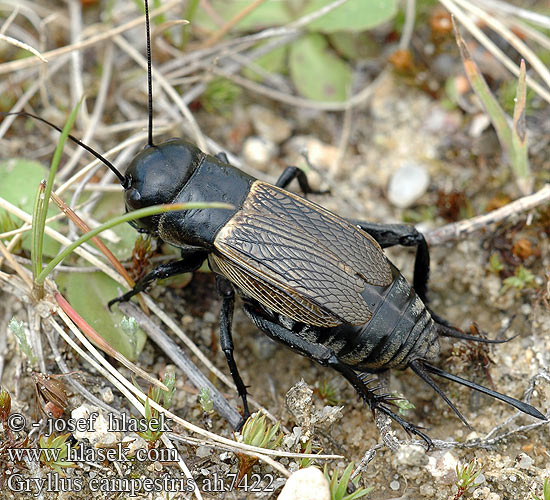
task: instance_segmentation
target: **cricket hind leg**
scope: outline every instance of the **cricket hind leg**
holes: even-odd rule
[[[342,362],[333,351],[324,345],[308,341],[296,333],[265,317],[248,304],[244,304],[244,308],[246,313],[258,327],[273,339],[285,345],[295,351],[317,362],[323,366],[329,367],[343,375],[354,388],[358,394],[372,411],[378,410],[388,416],[404,428],[409,435],[414,434],[424,440],[429,448],[433,445],[431,439],[416,426],[408,422],[391,410],[388,405],[394,404],[395,398],[387,394],[381,394],[377,392],[379,388],[370,388],[369,383],[373,380],[357,372],[351,367]]]

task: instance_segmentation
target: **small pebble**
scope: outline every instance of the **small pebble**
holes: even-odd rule
[[[426,464],[427,462],[426,452],[424,447],[417,445],[403,445],[398,450],[395,458],[397,463],[401,465],[412,466],[418,466]]]
[[[424,484],[420,486],[419,490],[420,494],[427,498],[430,498],[434,496],[436,492],[434,487],[430,484]]]
[[[248,109],[254,128],[259,137],[278,144],[284,141],[290,137],[292,131],[291,126],[286,120],[277,115],[269,109],[256,105],[252,105]]]
[[[328,482],[321,471],[315,467],[308,467],[294,472],[288,479],[283,489],[278,497],[278,500],[330,500],[330,492]]]
[[[302,161],[302,152],[306,153],[311,164],[320,169],[326,169],[332,167],[338,158],[339,154],[338,148],[324,143],[317,138],[312,136],[295,136],[285,144],[285,148],[291,159],[291,163],[298,163]]]
[[[528,469],[533,465],[534,461],[530,456],[524,453],[520,453],[518,457],[517,458],[517,467],[521,469]]]
[[[302,379],[289,389],[286,395],[286,406],[295,418],[297,422],[303,424],[305,419],[309,420],[311,415],[313,390],[307,385],[303,379]]]
[[[401,208],[407,208],[414,204],[426,191],[429,185],[430,179],[427,171],[425,167],[416,163],[407,163],[394,172],[390,178],[388,186],[388,200],[395,206]]]
[[[93,445],[97,447],[103,446],[106,447],[118,443],[121,439],[121,432],[111,432],[108,430],[109,426],[107,419],[100,408],[85,404],[71,411],[71,417],[77,421],[86,421],[90,423],[85,425],[88,429],[81,431],[75,430],[73,434],[77,440],[82,440],[87,439]],[[91,419],[91,414],[95,412],[98,414],[95,419]]]
[[[202,458],[209,457],[211,453],[211,447],[202,445],[196,448],[196,456],[200,458]]]
[[[395,481],[390,482],[390,488],[394,491],[398,491],[400,487],[400,483],[398,481],[394,480]]]
[[[148,444],[145,439],[138,435],[134,433],[130,433],[129,435],[125,436],[122,440],[123,445],[128,452],[128,456],[133,457],[139,449],[148,449]]]
[[[110,387],[108,387],[104,389],[101,394],[102,398],[105,403],[110,404],[114,401],[114,396],[112,391]]]
[[[259,168],[266,166],[277,154],[277,146],[271,141],[257,137],[249,137],[244,141],[242,153],[245,161]]]
[[[194,321],[192,316],[187,314],[182,316],[181,321],[182,325],[187,326],[188,326],[194,322],[192,321]]]
[[[454,484],[456,481],[456,468],[458,461],[456,457],[449,452],[437,452],[428,458],[428,464],[426,467],[427,471],[439,482],[446,484]]]
[[[474,490],[472,494],[472,498],[477,499],[486,499],[490,493],[490,489],[487,487],[482,487]]]
[[[491,123],[489,117],[484,113],[480,113],[473,118],[470,125],[469,133],[470,137],[479,138],[485,130],[489,127]]]
[[[531,314],[532,310],[532,308],[530,304],[523,304],[520,306],[520,310],[523,315],[527,316]]]

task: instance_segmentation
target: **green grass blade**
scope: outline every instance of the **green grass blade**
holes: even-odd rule
[[[352,471],[354,464],[350,463],[345,469],[339,481],[338,486],[335,492],[335,498],[342,499],[346,494],[349,481]]]
[[[64,146],[77,115],[83,99],[83,97],[77,104],[70,114],[63,129],[53,156],[46,185],[42,192],[40,188],[37,196],[42,200],[35,203],[36,213],[36,218],[33,217],[33,237],[32,248],[34,252],[32,259],[33,270],[35,278],[35,282],[40,288],[44,282],[40,278],[42,269],[44,234],[50,195],[52,190],[55,177],[61,158]]]
[[[184,13],[183,18],[189,21],[189,23],[193,23],[195,18],[196,13],[199,6],[199,0],[190,0],[187,5]],[[183,50],[186,46],[188,42],[191,35],[191,30],[189,26],[182,26],[182,32],[181,39],[180,50]]]
[[[190,203],[156,205],[127,213],[112,219],[85,234],[61,252],[45,267],[36,280],[40,284],[42,284],[51,271],[67,256],[79,246],[103,231],[125,222],[166,212],[171,211],[198,209],[230,209],[234,207],[230,204],[215,202],[188,202]]]
[[[482,103],[498,135],[500,143],[511,160],[514,151],[513,147],[512,130],[508,123],[508,119],[506,114],[492,93],[470,53],[468,48],[457,27],[453,18],[453,23],[455,35],[467,77],[474,91]]]
[[[31,258],[33,278],[35,282],[41,271],[42,263],[39,257],[40,253],[38,243],[40,239],[39,234],[39,221],[41,212],[43,211],[44,199],[43,195],[44,191],[44,185],[40,183],[36,194],[33,207],[32,218],[31,248]]]
[[[520,73],[517,87],[513,117],[512,137],[513,147],[513,154],[511,160],[512,167],[517,178],[519,187],[525,195],[531,192],[533,183],[529,167],[525,117],[526,101],[526,72],[525,63],[522,59],[520,67]]]

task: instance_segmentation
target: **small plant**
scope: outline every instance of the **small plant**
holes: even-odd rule
[[[166,372],[163,378],[164,385],[168,387],[168,391],[164,391],[159,387],[149,387],[148,396],[144,405],[144,415],[149,427],[146,431],[136,433],[148,443],[149,448],[153,448],[155,444],[162,436],[162,432],[159,427],[161,426],[159,419],[160,414],[158,410],[151,407],[150,400],[167,408],[171,405],[175,389],[175,375],[173,370]]]
[[[134,317],[128,317],[124,316],[120,322],[120,326],[124,333],[129,344],[137,351],[138,335],[139,326]]]
[[[42,464],[52,469],[59,474],[63,474],[63,469],[77,467],[76,463],[66,460],[68,453],[68,445],[67,438],[71,435],[68,433],[55,437],[52,433],[47,437],[41,436],[39,441],[40,449],[44,450],[39,457]]]
[[[279,431],[279,425],[278,423],[274,425],[266,424],[266,417],[262,414],[258,413],[248,419],[244,425],[241,432],[241,442],[253,446],[269,449],[274,449],[281,444],[283,436]]]
[[[516,268],[514,276],[510,276],[503,281],[503,286],[501,292],[502,293],[506,292],[509,288],[514,288],[519,291],[532,285],[534,281],[534,276],[531,272],[521,265]]]
[[[339,395],[337,390],[335,387],[325,380],[317,382],[314,390],[318,395],[322,399],[328,404],[332,406],[338,405],[340,401]]]
[[[460,464],[457,464],[456,469],[458,480],[456,484],[458,488],[458,490],[453,500],[459,500],[472,486],[475,480],[481,472],[481,470],[475,470],[477,466],[477,462],[475,458],[469,464],[464,466],[460,466]]]
[[[142,432],[137,432],[137,434],[145,440],[148,444],[149,449],[153,448],[162,435],[162,431],[158,428],[160,427],[158,424],[159,413],[156,409],[151,407],[150,403],[151,395],[151,387],[149,391],[148,397],[145,402],[144,408],[145,418],[147,422],[147,430]]]
[[[245,444],[257,447],[269,449],[274,449],[281,445],[283,435],[279,430],[279,424],[271,425],[266,423],[266,416],[257,412],[246,421],[241,431],[239,441]],[[239,467],[239,471],[236,484],[239,484],[241,479],[245,476],[258,459],[248,455],[237,453]]]
[[[206,387],[202,387],[200,391],[199,396],[199,401],[202,409],[205,413],[209,414],[213,412],[213,402],[209,391]]]
[[[351,480],[351,484],[354,491],[348,494],[348,490],[350,485],[350,479],[354,464],[353,462],[346,467],[341,476],[338,469],[329,474],[329,472],[326,463],[323,471],[326,479],[329,481],[330,496],[331,500],[354,500],[365,496],[372,491],[373,487],[357,489],[358,483],[360,479],[358,475],[354,480]]]
[[[402,415],[406,415],[408,410],[414,409],[415,407],[416,406],[401,395],[396,393],[392,395],[396,398],[394,401],[398,408],[399,413]]]
[[[202,104],[207,111],[211,113],[218,113],[222,115],[228,115],[230,112],[234,102],[239,97],[242,92],[240,87],[223,77],[219,77],[213,79],[209,82],[201,100]]]
[[[550,478],[546,477],[544,481],[543,490],[543,496],[541,497],[538,496],[533,494],[532,496],[534,500],[550,500]]]
[[[312,452],[312,438],[311,438],[304,444],[302,444],[301,453],[307,454],[311,454]],[[305,468],[310,466],[315,462],[315,458],[304,458],[300,460],[300,468]],[[320,454],[322,450],[319,450],[318,454]]]
[[[124,333],[128,335],[133,335],[134,337],[139,327],[135,318],[131,317],[123,317],[121,321],[120,322],[120,326]]]
[[[488,267],[489,271],[493,273],[498,274],[504,269],[504,265],[501,261],[498,254],[496,253],[495,253],[490,256],[489,261]]]
[[[353,71],[350,61],[365,60],[373,46],[366,31],[390,21],[398,11],[398,2],[394,0],[350,0],[309,22],[303,33],[289,44],[256,58],[244,74],[256,81],[263,81],[271,73],[287,73],[295,88],[303,97],[319,101],[343,102],[347,99],[352,85]],[[193,26],[207,32],[220,31],[213,21],[212,11],[230,26],[233,35],[254,32],[261,28],[282,27],[310,15],[329,4],[328,0],[303,0],[290,2],[276,1],[252,2],[211,0],[209,9],[199,8],[194,19]],[[243,7],[248,10],[243,18]],[[210,40],[217,40],[215,33]],[[238,20],[234,25],[230,20]]]
[[[23,322],[12,318],[10,321],[8,326],[13,335],[16,337],[18,345],[21,350],[25,355],[29,361],[33,364],[37,361],[37,359],[29,344],[25,327]]]

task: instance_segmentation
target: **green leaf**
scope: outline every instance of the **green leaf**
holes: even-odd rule
[[[0,196],[29,214],[32,214],[35,196],[40,182],[48,176],[48,169],[39,163],[19,158],[15,158],[7,161],[0,162]],[[43,253],[49,256],[55,255],[59,250],[59,243],[48,236],[45,237]],[[31,251],[30,232],[23,236],[23,248],[28,251]],[[48,211],[48,217],[54,215],[58,212],[56,208],[52,207]],[[54,222],[48,224],[51,228],[58,229],[60,223]],[[6,211],[0,208],[0,218],[5,217]],[[12,220],[17,221],[18,226],[20,221],[15,216],[11,216]]]
[[[232,31],[257,31],[263,28],[283,25],[289,23],[292,19],[291,13],[285,2],[269,0],[259,6],[246,16],[234,27]],[[250,0],[212,0],[210,3],[211,10],[217,14],[216,19],[216,23],[210,12],[201,7],[196,14],[194,21],[194,25],[212,32],[217,30],[223,24],[231,19],[250,5]]]
[[[321,101],[346,101],[350,90],[352,75],[350,67],[343,61],[331,53],[327,51],[327,43],[324,37],[318,34],[310,34],[302,37],[291,46],[290,53],[290,73],[293,81],[300,94],[311,99]]]
[[[124,331],[119,325],[124,316],[121,312],[109,312],[106,306],[107,301],[119,295],[119,284],[101,272],[94,273],[59,273],[56,280],[60,288],[64,289],[64,295],[78,313],[115,349],[131,361],[136,360],[144,345],[146,337],[144,332],[139,329],[132,335],[125,335]]]
[[[397,11],[397,0],[348,0],[347,2],[310,23],[307,28],[311,31],[317,31],[325,33],[333,33],[339,31],[362,31],[373,28],[392,19],[395,15]],[[300,15],[302,16],[317,10],[331,3],[334,0],[310,0],[304,10]]]
[[[379,51],[379,46],[373,42],[368,32],[353,33],[345,32],[338,32],[328,35],[328,38],[331,45],[339,54],[348,59],[355,60],[365,59],[374,57]]]
[[[268,73],[283,73],[286,67],[286,59],[288,50],[288,46],[280,46],[258,58],[251,62],[256,66]],[[243,75],[252,80],[261,82],[264,78],[262,74],[254,70],[253,66],[243,68]]]

